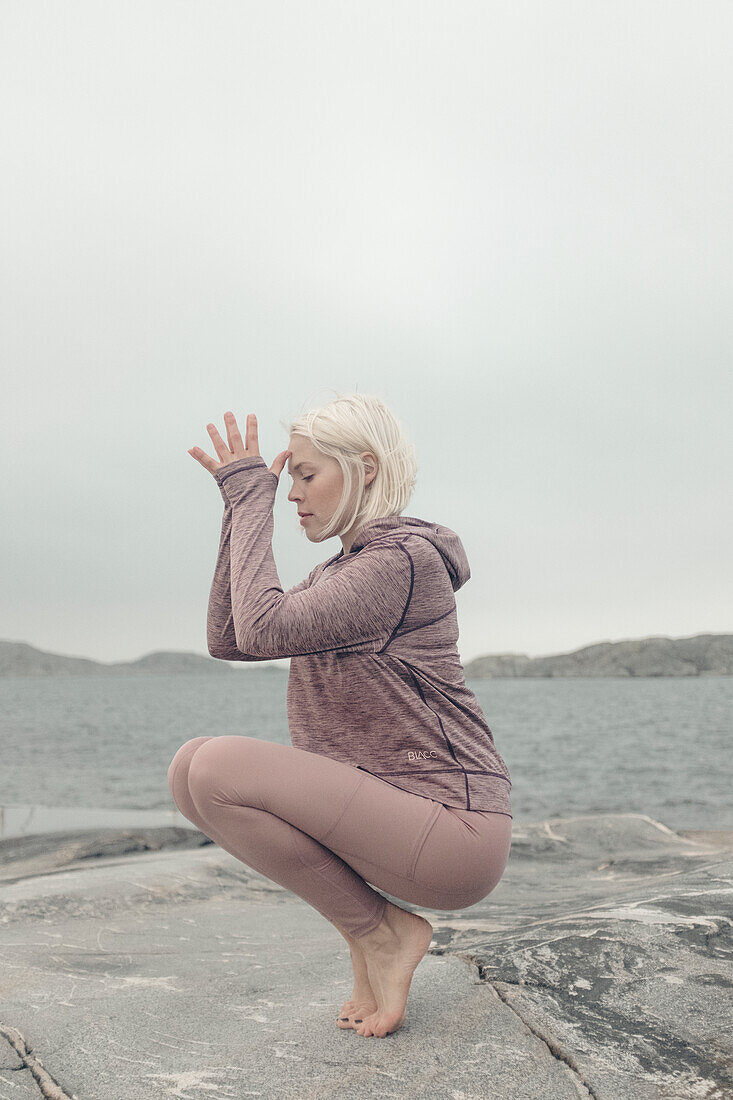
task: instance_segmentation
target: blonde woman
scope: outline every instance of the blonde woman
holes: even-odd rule
[[[251,661],[291,658],[287,697],[290,747],[244,736],[198,736],[180,746],[168,770],[170,790],[179,810],[209,838],[250,867],[303,898],[333,924],[349,943],[355,985],[335,1024],[364,1036],[384,1037],[402,1027],[411,980],[432,939],[432,926],[424,917],[390,902],[379,890],[420,908],[455,910],[475,904],[492,892],[504,872],[511,846],[510,776],[475,696],[466,685],[457,648],[458,628],[454,594],[471,576],[459,535],[444,526],[401,514],[411,497],[417,470],[413,448],[392,412],[376,397],[350,393],[291,422],[289,444],[269,468],[260,455],[255,414],[247,416],[244,442],[233,413],[225,413],[226,445],[213,424],[207,426],[219,461],[194,446],[189,452],[218,482],[225,507],[207,620],[208,652],[219,659]],[[288,496],[311,543],[338,535],[343,548],[285,593],[272,554],[273,502],[285,464],[294,482]]]

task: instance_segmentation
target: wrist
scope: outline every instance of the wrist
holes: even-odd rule
[[[222,495],[229,505],[233,506],[247,498],[261,496],[264,490],[272,493],[273,500],[279,479],[275,473],[269,469],[261,456],[248,456],[226,464],[214,473]]]
[[[258,455],[253,456],[248,456],[235,460],[224,465],[215,471],[213,475],[220,487],[227,478],[240,471],[261,465],[265,466],[264,459]]]

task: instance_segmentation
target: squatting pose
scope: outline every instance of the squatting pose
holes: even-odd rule
[[[225,506],[208,610],[207,635],[210,655],[224,660],[255,661],[290,658],[287,704],[291,746],[238,735],[198,736],[179,747],[167,771],[170,788],[178,809],[209,838],[245,864],[301,897],[333,924],[348,943],[354,971],[353,995],[342,1007],[335,1025],[380,1038],[402,1027],[412,975],[431,944],[433,927],[425,917],[396,905],[379,891],[417,907],[450,911],[471,906],[487,896],[502,878],[511,848],[510,776],[476,697],[466,684],[459,654],[455,593],[471,576],[459,535],[445,526],[401,514],[412,494],[417,470],[414,449],[392,412],[376,396],[345,395],[291,422],[289,444],[269,468],[260,455],[255,414],[247,415],[244,443],[233,412],[225,413],[227,445],[212,423],[207,428],[219,461],[194,446],[188,453],[216,478]],[[272,551],[274,498],[285,464],[293,482],[288,498],[297,508],[302,529],[311,543],[338,536],[343,548],[288,591],[282,589]]]

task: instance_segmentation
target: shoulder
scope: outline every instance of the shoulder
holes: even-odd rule
[[[320,575],[324,573],[328,576],[363,574],[368,575],[381,572],[392,577],[399,572],[409,577],[413,568],[411,555],[406,546],[407,538],[405,532],[389,531],[377,535],[357,551],[344,555],[340,552],[316,567],[316,572]]]
[[[361,557],[369,551],[371,561],[375,566],[384,565],[393,568],[399,568],[424,581],[436,576],[441,581],[446,573],[446,566],[440,551],[430,540],[418,534],[408,531],[396,529],[385,533],[370,541],[357,557]]]
[[[395,529],[381,533],[373,538],[355,554],[343,555],[339,552],[314,567],[313,574],[320,573],[327,569],[338,570],[357,564],[377,566],[402,562],[406,568],[429,565],[442,564],[442,558],[437,548],[427,539],[404,529]]]
[[[447,586],[452,589],[448,566],[440,550],[431,539],[414,532],[396,533],[396,541],[400,542],[400,550],[408,562],[414,584],[422,590],[439,591]]]

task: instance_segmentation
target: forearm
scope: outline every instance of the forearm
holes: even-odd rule
[[[225,509],[222,519],[219,548],[210,592],[207,617],[207,643],[209,654],[217,659],[243,661],[262,661],[270,658],[250,655],[240,650],[237,645],[231,598],[231,553],[232,509],[225,494],[222,489],[221,494],[224,499]]]
[[[233,630],[238,645],[245,648],[249,645],[248,639],[260,636],[269,623],[269,611],[283,598],[284,590],[279,577],[272,549],[274,519],[271,505],[259,496],[244,503],[235,504],[230,508],[232,529],[230,537],[230,577]]]

